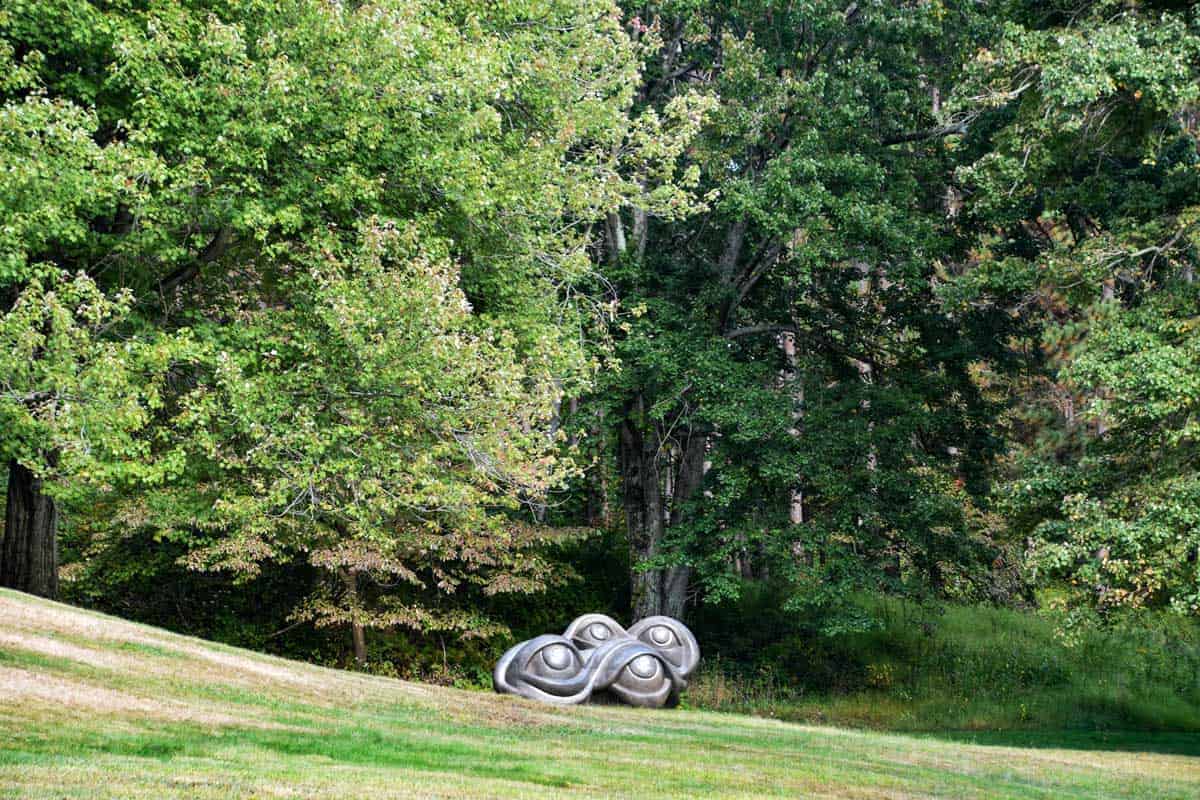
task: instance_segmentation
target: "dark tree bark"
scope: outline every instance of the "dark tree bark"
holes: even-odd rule
[[[673,477],[670,504],[669,525],[676,526],[683,522],[688,503],[700,490],[704,479],[707,437],[701,433],[693,431],[684,445]],[[687,564],[678,564],[667,569],[663,577],[663,602],[659,613],[678,618],[682,617],[686,605],[692,572]]]
[[[367,652],[364,627],[360,621],[356,620],[352,624],[352,632],[355,663],[360,668],[366,667],[367,659]]]
[[[655,425],[645,418],[643,400],[639,396],[626,410],[620,430],[620,462],[627,530],[633,564],[637,564],[662,553],[662,542],[666,528],[682,523],[687,503],[700,488],[704,478],[706,436],[696,432],[682,442],[664,440]],[[690,587],[691,567],[680,564],[663,569],[635,570],[631,577],[633,620],[661,614],[682,617]]]
[[[645,423],[642,399],[638,397],[626,411],[620,427],[620,468],[622,477],[624,506],[630,550],[635,568],[631,574],[632,608],[634,621],[662,612],[662,570],[637,570],[638,563],[657,554],[662,537],[665,517],[661,482],[658,475],[657,443],[645,435]]]
[[[3,543],[0,549],[0,586],[55,599],[58,589],[57,523],[58,513],[54,501],[44,490],[43,481],[15,459],[9,463],[6,516]]]
[[[353,569],[343,569],[341,573],[346,595],[346,600],[351,609],[351,618],[350,625],[355,665],[361,669],[367,664],[367,647],[365,637],[365,628],[360,617],[358,571]]]

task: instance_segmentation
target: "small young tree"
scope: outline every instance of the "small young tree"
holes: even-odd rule
[[[548,432],[558,395],[556,340],[548,339],[541,350],[523,353],[516,337],[500,328],[480,325],[459,285],[459,276],[443,242],[424,234],[417,225],[368,220],[354,248],[313,251],[296,263],[295,276],[279,289],[287,308],[243,308],[212,346],[194,390],[182,397],[171,423],[189,454],[201,494],[212,501],[200,512],[178,517],[161,535],[186,537],[192,546],[191,565],[251,575],[266,561],[306,560],[328,577],[295,616],[323,626],[345,624],[353,631],[356,659],[365,660],[364,627],[394,628],[486,636],[497,628],[461,601],[459,590],[474,587],[486,594],[540,590],[551,570],[533,548],[555,534],[520,522],[520,505],[538,498],[565,477],[569,464],[556,456],[560,443]],[[194,502],[163,504],[180,510],[197,508]],[[190,495],[191,486],[166,491]]]

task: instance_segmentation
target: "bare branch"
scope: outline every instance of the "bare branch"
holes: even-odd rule
[[[783,333],[797,333],[795,326],[789,324],[766,323],[733,329],[724,333],[723,336],[728,339],[735,339],[745,336],[763,333],[772,333],[776,334]]]
[[[885,146],[890,146],[898,144],[925,140],[955,135],[965,135],[968,130],[967,122],[959,122],[918,131],[907,133],[885,138],[881,143]]]

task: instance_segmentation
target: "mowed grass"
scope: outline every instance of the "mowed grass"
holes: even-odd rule
[[[0,796],[25,798],[298,797],[556,797],[1141,798],[1200,798],[1200,757],[1149,752],[979,745],[933,739],[798,725],[766,719],[693,711],[653,711],[606,707],[554,708],[488,693],[460,691],[331,670],[225,647],[10,592],[0,592]]]

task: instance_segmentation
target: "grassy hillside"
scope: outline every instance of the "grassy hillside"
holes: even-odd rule
[[[1004,734],[1055,731],[1145,731],[1195,733],[1200,731],[1200,626],[1182,617],[1147,611],[1117,627],[1080,626],[1065,632],[1060,616],[979,605],[916,605],[881,597],[859,598],[864,614],[883,621],[878,630],[829,638],[766,631],[761,643],[744,639],[749,634],[730,623],[721,643],[726,651],[757,654],[761,662],[749,666],[711,660],[704,667],[688,700],[692,706],[770,716],[793,721],[884,728],[894,731],[973,731]],[[754,607],[741,612],[746,619],[758,619],[763,613]]]
[[[692,711],[651,712],[612,707],[558,709],[487,693],[457,691],[320,668],[220,646],[17,594],[0,591],[0,797],[169,797],[698,797],[1193,798],[1200,795],[1200,758],[1161,753],[980,746],[921,738],[795,725],[774,720]]]

